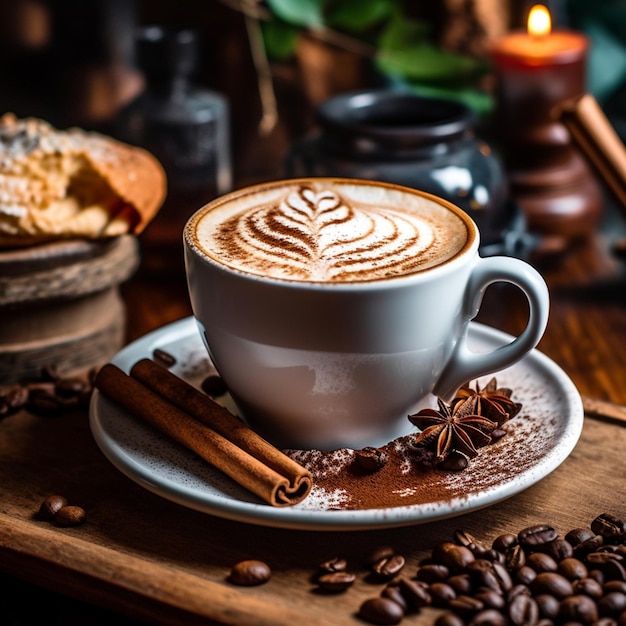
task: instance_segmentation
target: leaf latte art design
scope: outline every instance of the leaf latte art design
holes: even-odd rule
[[[255,206],[231,216],[217,226],[219,232],[212,234],[221,258],[228,257],[229,263],[245,271],[277,278],[325,282],[345,282],[374,279],[411,273],[423,268],[434,255],[441,261],[441,252],[436,241],[437,223],[423,215],[391,206],[369,205],[344,198],[332,189],[317,190],[308,186],[289,190],[281,200]]]

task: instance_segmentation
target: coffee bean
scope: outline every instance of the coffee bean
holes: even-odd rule
[[[402,609],[405,613],[409,610],[409,606],[406,599],[402,594],[399,587],[395,583],[391,583],[382,589],[381,593],[381,597],[387,598],[397,603]]]
[[[563,599],[560,603],[557,618],[565,622],[578,622],[584,624],[593,624],[598,618],[598,611],[595,602],[587,596],[583,595],[573,595]]]
[[[381,597],[366,599],[361,605],[358,612],[359,617],[367,622],[381,626],[392,626],[401,622],[404,616],[404,612],[401,606],[389,598]]]
[[[557,538],[557,532],[552,526],[545,524],[538,524],[524,529],[518,533],[518,538],[519,544],[526,549],[532,551],[539,550],[546,545]]]
[[[561,560],[557,569],[558,573],[573,581],[574,580],[586,578],[588,574],[588,570],[584,563],[578,559],[572,557]]]
[[[521,568],[526,564],[526,555],[523,549],[519,544],[515,543],[506,549],[505,556],[505,566],[511,571],[519,570]]]
[[[626,525],[624,521],[608,513],[603,513],[594,519],[591,524],[591,529],[595,534],[600,535],[606,539],[610,540],[618,536],[626,530]]]
[[[526,564],[537,572],[543,572],[556,571],[558,567],[557,562],[552,557],[545,553],[538,553],[531,553],[526,560]]]
[[[433,558],[439,563],[447,567],[450,572],[455,572],[465,567],[475,560],[475,556],[469,548],[450,542],[441,542],[435,549],[433,553]]]
[[[565,577],[555,572],[543,572],[538,574],[534,581],[531,584],[532,591],[536,594],[547,593],[561,599],[573,594],[573,590],[572,583]]]
[[[449,608],[453,610],[461,616],[466,618],[471,617],[485,608],[482,602],[474,597],[465,595],[459,595],[449,603]]]
[[[458,472],[462,471],[468,467],[469,461],[465,455],[455,451],[452,451],[446,458],[437,465],[438,468],[445,470],[454,472]]]
[[[353,584],[356,579],[356,575],[353,573],[343,571],[327,572],[319,576],[317,582],[320,589],[330,593],[339,593],[345,591]]]
[[[402,555],[394,554],[394,555],[380,559],[378,562],[374,563],[371,567],[372,572],[375,577],[381,580],[389,580],[398,574],[405,566],[405,559]]]
[[[320,564],[320,570],[325,573],[342,572],[347,569],[347,562],[345,559],[338,557],[334,557]]]
[[[367,447],[360,450],[355,451],[355,462],[361,469],[368,473],[378,471],[386,465],[388,460],[388,455],[383,451],[379,449],[371,447]]]
[[[86,514],[85,510],[78,506],[71,505],[67,505],[60,508],[55,514],[53,518],[53,521],[56,525],[64,527],[71,527],[81,525],[86,520]]]
[[[602,587],[604,593],[610,593],[608,592],[618,591],[626,594],[626,582],[622,581],[613,580],[613,581],[606,581]]]
[[[617,591],[613,591],[603,596],[597,603],[599,614],[603,616],[617,617],[622,612],[626,610],[626,594]]]
[[[176,364],[176,358],[171,354],[160,348],[155,348],[152,353],[153,359],[158,362],[162,365],[168,368]]]
[[[498,536],[492,543],[492,547],[500,552],[505,553],[510,547],[518,544],[517,535],[510,533],[505,533]]]
[[[51,520],[60,509],[68,505],[67,499],[59,495],[50,495],[41,504],[38,513],[38,517],[43,520]]]
[[[13,385],[4,393],[2,397],[8,409],[11,413],[16,412],[23,408],[27,403],[29,396],[28,388],[17,385]]]
[[[472,592],[474,587],[472,580],[469,574],[457,574],[447,579],[447,584],[454,589],[457,595],[464,595],[468,594]]]
[[[537,576],[537,572],[531,568],[527,566],[523,566],[514,572],[514,579],[516,583],[529,585],[535,580]]]
[[[573,548],[571,544],[564,539],[558,538],[545,546],[544,552],[558,562],[566,558],[569,558],[573,556]]]
[[[449,602],[455,598],[457,594],[453,587],[446,583],[440,582],[434,582],[429,585],[429,590],[431,597],[433,606],[443,607],[447,606]]]
[[[456,530],[453,534],[454,540],[457,544],[470,550],[475,555],[484,553],[488,550],[487,546],[478,540],[472,535],[469,532],[461,530]]]
[[[416,573],[416,577],[417,579],[428,583],[445,581],[448,577],[450,573],[446,566],[438,564],[427,564],[419,567]]]
[[[503,609],[506,603],[503,595],[502,594],[490,589],[484,589],[486,590],[478,591],[475,595],[475,597],[482,602],[485,607],[489,609]]]
[[[535,597],[539,611],[539,615],[543,618],[554,619],[557,615],[559,610],[560,602],[557,598],[549,594],[540,594]]]
[[[582,559],[588,554],[595,552],[604,545],[604,538],[600,535],[594,535],[589,538],[574,546],[573,551],[574,549],[573,556],[577,558]]]
[[[218,397],[224,395],[228,390],[226,384],[222,378],[218,375],[209,375],[203,379],[201,383],[201,388],[203,392],[212,397]]]
[[[428,586],[426,584],[416,580],[404,577],[400,577],[397,582],[398,587],[402,595],[406,600],[410,608],[414,610],[417,610],[423,607],[430,606],[432,603],[432,598],[428,590]]]
[[[42,390],[37,390],[29,392],[29,398],[28,407],[33,413],[46,416],[51,416],[60,415],[64,408],[64,404],[57,396]]]
[[[87,381],[79,378],[63,378],[56,381],[55,386],[55,391],[58,396],[64,398],[75,398],[86,391],[89,387]]]
[[[576,528],[571,530],[566,534],[564,538],[569,543],[574,547],[595,536],[595,533],[591,530],[587,528]]]
[[[243,560],[234,565],[229,574],[228,579],[231,583],[242,586],[254,586],[266,583],[271,578],[271,571],[269,566],[264,562],[257,560]]]
[[[508,615],[510,622],[516,626],[535,626],[539,618],[539,608],[535,599],[525,594],[518,594],[510,603],[508,609]]]
[[[586,595],[596,600],[600,598],[604,594],[603,588],[597,581],[591,578],[582,578],[573,582],[573,593]]]

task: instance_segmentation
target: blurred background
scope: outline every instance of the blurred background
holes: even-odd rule
[[[145,69],[139,63],[135,38],[137,27],[156,24],[173,29],[195,29],[200,43],[193,79],[197,84],[225,95],[231,109],[230,135],[234,180],[264,178],[275,174],[289,142],[312,126],[314,106],[335,93],[383,85],[460,98],[487,117],[492,107],[488,44],[511,29],[523,27],[531,3],[520,0],[441,0],[437,2],[390,0],[271,0],[212,0],[204,3],[191,0],[14,0],[0,4],[0,110],[23,116],[36,115],[59,127],[76,125],[113,134],[120,133],[117,122],[122,110],[146,89]],[[588,34],[592,42],[588,62],[588,85],[623,134],[626,114],[626,3],[621,0],[555,0],[547,2],[555,27],[575,28]]]

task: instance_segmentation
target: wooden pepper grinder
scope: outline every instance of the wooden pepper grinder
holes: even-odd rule
[[[544,6],[537,5],[530,11],[527,32],[513,32],[497,40],[492,49],[496,80],[496,109],[494,117],[494,133],[501,146],[509,177],[511,197],[518,202],[526,218],[528,229],[559,249],[564,248],[572,241],[593,234],[601,215],[603,200],[602,191],[586,162],[572,144],[569,132],[553,112],[560,103],[585,92],[585,77],[587,41],[582,34],[571,31],[551,31],[550,14]]]

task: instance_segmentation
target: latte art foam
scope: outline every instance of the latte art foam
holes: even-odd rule
[[[458,253],[467,240],[467,227],[461,218],[451,211],[421,196],[405,194],[411,201],[406,204],[394,204],[389,193],[381,193],[378,187],[341,186],[313,182],[297,186],[285,186],[277,193],[262,193],[245,196],[207,211],[197,223],[197,239],[199,246],[213,258],[224,264],[245,272],[282,279],[321,282],[348,282],[370,280],[413,273],[444,262]]]

